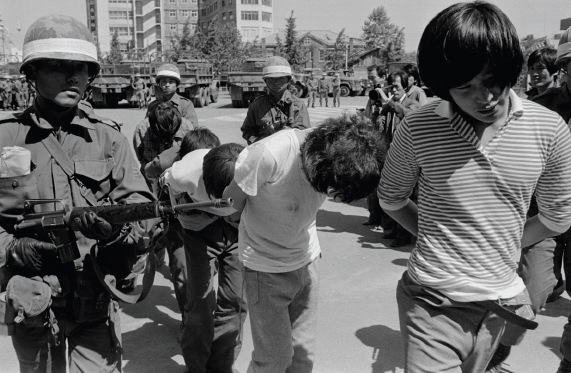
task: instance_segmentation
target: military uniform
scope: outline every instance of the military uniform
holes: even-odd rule
[[[22,91],[22,83],[19,79],[15,79],[12,83],[13,84],[12,88],[12,92],[13,96],[12,103],[13,109],[16,110],[23,108],[24,106],[21,95]]]
[[[327,108],[328,104],[328,97],[329,91],[331,87],[331,83],[330,80],[325,77],[321,78],[323,79],[320,79],[318,84],[319,90],[319,98],[320,106],[322,106],[323,98],[325,98],[325,103]]]
[[[260,137],[264,137],[285,127],[304,129],[311,127],[308,111],[302,100],[292,95],[290,91],[286,90],[279,101],[275,102],[270,95],[264,95],[259,97],[250,105],[245,119],[241,128],[242,136],[249,144],[254,142]]]
[[[21,89],[20,96],[20,100],[22,104],[22,108],[26,109],[29,105],[29,85],[27,81],[23,80],[21,83],[22,88]]]
[[[339,107],[340,105],[340,77],[336,75],[332,81],[333,101],[333,106],[335,107]]]
[[[134,99],[139,105],[139,108],[142,108],[145,104],[146,103],[145,94],[146,83],[144,79],[140,78],[135,78],[134,82],[133,82],[132,86],[135,90]]]
[[[9,92],[10,86],[7,80],[1,78],[0,83],[0,109],[7,109],[9,104],[8,103]]]
[[[307,82],[308,92],[308,102],[307,106],[310,107],[314,107],[318,88],[319,86],[319,80],[315,78],[309,78]]]
[[[185,97],[181,96],[175,93],[168,101],[172,102],[179,111],[184,119],[185,118],[191,122],[193,126],[198,127],[198,120],[194,105],[193,105],[192,101]]]

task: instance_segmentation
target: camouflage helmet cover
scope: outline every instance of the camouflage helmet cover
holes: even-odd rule
[[[557,50],[557,55],[556,64],[562,63],[564,60],[571,59],[571,27],[569,27],[561,36]]]
[[[68,60],[88,62],[96,66],[96,74],[100,68],[100,64],[97,58],[97,49],[95,45],[91,34],[87,27],[76,19],[66,15],[56,15],[43,16],[38,19],[31,25],[26,33],[24,40],[23,53],[23,61],[20,69],[23,73],[25,68],[30,62],[42,59]]]
[[[157,70],[156,81],[159,82],[160,78],[165,78],[167,77],[175,79],[177,82],[177,84],[180,84],[180,73],[178,67],[173,64],[168,63],[161,65]]]
[[[292,77],[292,73],[290,65],[287,60],[282,57],[276,56],[269,58],[265,65],[263,69],[263,78],[271,78],[288,77]]]

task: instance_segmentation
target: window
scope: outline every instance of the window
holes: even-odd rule
[[[256,11],[242,11],[241,14],[241,20],[259,20],[259,13]]]
[[[126,11],[109,11],[109,19],[128,19],[128,12]]]
[[[227,18],[225,11],[223,14],[222,12],[222,19],[224,22]]]
[[[207,28],[207,22],[203,22],[202,24],[202,28],[205,29]]]
[[[125,36],[129,35],[129,31],[127,27],[110,27],[110,34],[113,35],[117,32],[118,36]],[[131,31],[132,33],[132,30]]]
[[[191,16],[194,17],[198,17],[198,10],[191,10]]]
[[[176,10],[169,10],[169,17],[176,17]]]
[[[169,0],[169,3],[174,4],[176,4],[176,0]]]
[[[269,6],[271,7],[272,5],[272,0],[262,0],[262,5]]]
[[[155,0],[155,7],[159,7],[160,9],[160,0]]]
[[[202,16],[205,16],[206,14],[206,9],[202,9],[202,13],[201,11]]]
[[[233,0],[229,0],[229,5],[232,5],[233,4]]]
[[[225,0],[221,0],[223,1],[221,2],[223,7],[225,6]]]
[[[197,2],[197,0],[191,0],[191,1],[192,4],[196,4]]]
[[[170,24],[170,28],[171,32],[176,32],[178,27],[177,28],[177,24]]]
[[[232,19],[234,18],[233,11],[230,11],[229,14],[229,19],[233,20]]]
[[[262,12],[262,21],[271,22],[272,20],[272,13],[266,12]]]
[[[306,46],[311,44],[311,39],[308,37],[307,36],[304,40],[304,45],[306,45]]]
[[[187,17],[189,16],[189,10],[181,10],[181,16],[186,18]]]
[[[111,4],[116,3],[121,3],[125,4],[128,3],[132,3],[132,0],[109,0],[110,5]]]
[[[253,4],[257,5],[258,4],[258,0],[241,0],[241,4]]]
[[[187,0],[181,0],[181,3],[186,4],[188,4],[189,1]]]

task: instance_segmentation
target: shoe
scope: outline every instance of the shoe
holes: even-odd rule
[[[498,346],[487,367],[485,373],[500,373],[502,368],[502,363],[507,359],[510,354],[511,350],[511,346],[507,346],[500,343]]]
[[[393,232],[391,231],[387,233],[386,232],[383,236],[383,239],[394,239],[392,240],[396,239],[397,236],[397,232]]]
[[[556,373],[571,373],[571,361],[570,361],[565,358],[563,358],[560,363],[559,367]]]
[[[380,224],[380,223],[373,219],[369,218],[367,220],[362,223],[362,225],[363,225],[367,226]]]
[[[563,293],[565,290],[566,285],[564,280],[560,278],[556,286],[548,297],[546,301],[548,303],[556,301]]]
[[[315,108],[314,104],[313,106],[312,104],[312,108]]]
[[[395,239],[394,239],[390,245],[390,247],[396,248],[405,246],[410,244],[411,243],[410,240],[404,240],[397,238]]]

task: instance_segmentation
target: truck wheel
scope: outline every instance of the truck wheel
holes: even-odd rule
[[[204,89],[200,88],[198,93],[195,97],[195,107],[199,108],[204,106],[204,99],[203,90]]]
[[[216,103],[218,102],[218,98],[219,92],[217,87],[211,87],[210,90],[211,93],[210,94],[211,101],[212,103]]]
[[[235,108],[240,108],[241,106],[241,101],[237,100],[232,100],[232,106]]]
[[[351,91],[348,86],[341,86],[340,89],[340,96],[343,97],[348,97],[350,95]]]
[[[207,87],[205,88],[204,88],[203,92],[204,106],[208,106],[210,102],[210,97],[209,88]]]

